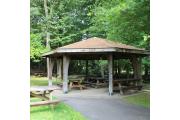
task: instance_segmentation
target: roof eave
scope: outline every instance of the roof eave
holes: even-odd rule
[[[130,49],[114,48],[58,48],[60,49],[53,50],[43,54],[42,57],[46,57],[51,56],[55,54],[59,54],[62,53],[60,54],[67,53],[95,53],[102,52],[100,53],[107,52],[114,52],[127,53],[140,54],[145,55],[149,55],[149,52],[145,50],[141,49]]]

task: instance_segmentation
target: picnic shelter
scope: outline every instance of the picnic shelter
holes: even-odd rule
[[[69,64],[71,60],[107,60],[108,62],[108,86],[109,95],[113,95],[113,62],[114,60],[123,59],[128,59],[131,61],[133,70],[134,78],[139,80],[140,81],[142,80],[141,69],[141,59],[144,57],[149,56],[149,51],[144,50],[146,49],[139,48],[132,46],[109,40],[101,38],[95,37],[93,37],[88,39],[84,40],[60,47],[43,54],[42,56],[47,58],[49,62],[47,63],[48,67],[47,73],[49,86],[53,85],[52,84],[52,73],[53,67],[55,62],[57,62],[57,73],[63,80],[63,91],[64,93],[68,93],[68,83],[69,81],[68,76],[68,72]],[[86,67],[87,69],[87,64]]]

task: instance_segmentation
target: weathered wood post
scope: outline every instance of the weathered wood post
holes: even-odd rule
[[[62,59],[60,58],[58,59],[57,60],[57,79],[62,80]]]
[[[68,71],[70,60],[69,56],[65,55],[63,55],[63,92],[66,93],[68,92]]]
[[[47,69],[48,79],[48,85],[51,86],[52,86],[52,75],[53,71],[54,61],[52,58],[49,58],[48,71]]]
[[[110,96],[113,95],[113,56],[111,53],[108,57],[108,64],[109,78],[109,94]]]

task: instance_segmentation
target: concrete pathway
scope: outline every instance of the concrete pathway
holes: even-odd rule
[[[92,92],[88,92],[89,94],[89,96],[87,95],[87,91],[83,92],[85,93],[77,94],[72,94],[63,95],[58,93],[60,92],[56,92],[55,95],[56,96],[63,101],[71,106],[76,110],[80,112],[87,118],[90,120],[150,120],[150,109],[138,106],[128,104],[124,102],[120,99],[121,97],[120,95],[119,98],[116,94],[113,98],[113,96],[101,95],[101,97],[96,96],[92,96],[90,93]],[[96,95],[98,94],[96,90]],[[99,90],[102,91],[104,90]],[[85,94],[86,92],[86,96]]]
[[[74,98],[66,98],[62,100],[71,106],[75,109],[80,112],[87,118],[90,120],[150,120],[150,110],[145,108],[131,105],[129,105],[119,100],[106,99],[102,99],[88,98],[89,99],[81,98],[82,99]]]

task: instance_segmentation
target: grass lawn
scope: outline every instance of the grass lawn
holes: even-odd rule
[[[86,120],[85,117],[84,117],[78,112],[74,110],[74,109],[67,105],[63,103],[59,103],[58,105],[54,106],[54,108],[52,108],[49,106],[45,106],[31,107],[30,110],[30,120]]]
[[[150,92],[142,92],[144,93],[134,94],[136,95],[127,96],[122,98],[123,100],[124,101],[131,104],[143,106],[149,108],[150,106]]]
[[[30,110],[30,119],[33,120],[86,120],[85,117],[78,112],[76,111],[68,105],[64,104],[66,103],[61,102],[57,105],[53,107],[55,108],[53,109],[49,106],[48,105],[46,106],[31,107]],[[30,82],[31,86],[46,86],[48,85],[48,81],[46,77],[41,77],[31,76]],[[35,98],[31,98],[31,102],[39,101],[39,99]],[[57,79],[53,79],[53,84],[56,84],[60,82],[55,80]]]
[[[30,81],[30,85],[33,86],[47,86],[48,85],[48,81],[47,77],[43,77],[31,76]],[[61,82],[55,78],[52,79],[53,84],[57,84]]]

